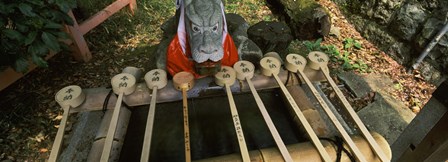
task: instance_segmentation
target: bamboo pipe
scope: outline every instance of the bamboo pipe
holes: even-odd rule
[[[173,76],[173,82],[174,86],[177,90],[181,90],[182,92],[183,110],[184,126],[185,154],[185,160],[186,162],[190,162],[191,160],[191,153],[190,140],[189,125],[188,108],[187,95],[186,91],[190,90],[194,85],[194,75],[188,72],[179,72]]]
[[[322,108],[330,119],[342,136],[345,142],[350,146],[350,150],[353,151],[358,160],[362,162],[366,162],[366,160],[364,156],[360,151],[341,124],[325,102],[311,82],[303,72],[303,68],[305,67],[306,63],[306,59],[303,57],[297,54],[289,54],[286,58],[286,60],[285,67],[290,71],[294,73],[300,72],[299,73],[302,77],[307,85],[310,89],[318,101]]]
[[[286,98],[289,103],[293,109],[298,118],[304,127],[307,133],[315,146],[319,152],[324,161],[330,162],[330,159],[328,154],[325,150],[321,142],[319,141],[317,136],[300,109],[297,104],[294,100],[289,92],[286,88],[281,80],[279,79],[278,75],[281,66],[280,61],[273,57],[264,57],[260,62],[261,67],[262,71],[262,74],[266,76],[273,76],[277,82]]]
[[[149,160],[150,155],[151,141],[153,129],[155,114],[157,90],[161,89],[167,85],[167,75],[165,71],[160,69],[154,69],[145,74],[144,78],[148,88],[153,89],[152,94],[150,106],[149,108],[147,120],[145,132],[143,145],[142,147],[141,162],[148,162]]]
[[[317,162],[322,162],[321,156],[318,151],[310,141],[302,143],[287,145],[288,150],[290,150],[291,155],[294,161]],[[266,148],[258,150],[253,150],[249,153],[252,161],[263,162],[279,162],[283,161],[282,155],[280,153],[276,148]],[[356,136],[352,136],[353,139],[356,145],[359,146],[360,150],[365,156],[367,161],[372,162],[379,162],[380,160],[374,153],[371,149],[368,143],[364,138]],[[239,154],[231,154],[199,160],[195,162],[220,162],[225,161],[240,162],[241,158]],[[384,151],[387,157],[392,158],[392,153],[390,147],[384,137],[377,133],[373,132],[371,134],[375,140]],[[324,144],[326,152],[328,152],[330,156],[330,160],[333,162],[336,161],[337,155],[336,157],[337,146],[333,145],[326,141],[322,140],[323,145]],[[348,156],[344,152],[341,155],[341,162],[351,162]],[[344,148],[348,148],[346,144]]]
[[[48,160],[49,162],[53,162],[57,161],[61,148],[63,142],[63,138],[67,121],[70,111],[71,108],[73,108],[77,107],[82,104],[85,100],[85,95],[82,90],[81,87],[75,85],[71,85],[63,88],[56,93],[55,98],[55,99],[59,105],[63,108],[63,115],[52,147],[49,159]]]

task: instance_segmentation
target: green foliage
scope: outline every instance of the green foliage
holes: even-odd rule
[[[308,52],[315,51],[321,51],[323,47],[321,45],[322,39],[320,38],[318,39],[314,42],[308,41],[304,41],[304,43],[303,43],[308,50]]]
[[[367,64],[366,64],[361,60],[351,60],[349,57],[354,49],[361,49],[362,45],[358,41],[351,38],[348,38],[343,41],[344,46],[342,51],[338,51],[340,50],[334,45],[321,45],[322,41],[322,39],[320,38],[313,42],[311,41],[304,41],[303,44],[309,52],[314,51],[321,51],[329,55],[331,61],[340,63],[343,69],[346,70],[358,70],[362,72],[369,72],[370,70]]]
[[[72,8],[76,7],[76,1],[56,0],[5,0],[0,2],[0,34],[0,67],[11,66],[17,71],[24,72],[28,71],[29,60],[41,67],[48,67],[47,63],[44,58],[48,54],[50,50],[57,52],[66,49],[66,45],[60,41],[63,39],[67,39],[68,37],[63,31],[62,33],[63,24],[73,24],[72,20],[66,13]]]
[[[359,41],[358,43],[358,41],[351,38],[347,38],[343,41],[344,47],[345,50],[349,50],[353,48],[353,47],[357,49],[361,49],[362,47],[360,43]]]

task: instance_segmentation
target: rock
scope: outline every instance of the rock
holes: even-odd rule
[[[350,91],[355,94],[356,97],[364,97],[368,95],[372,92],[376,92],[383,95],[388,95],[395,90],[391,85],[395,85],[394,84],[390,77],[386,75],[380,74],[372,74],[362,75],[356,74],[353,72],[349,71],[347,72],[343,72],[338,74],[338,78],[341,79]]]
[[[405,106],[402,102],[395,99],[391,96],[382,94],[377,94],[375,97],[375,101],[358,112],[358,115],[369,130],[377,132],[383,136],[390,144],[394,143],[402,132],[412,120],[415,116],[415,114]]]
[[[435,35],[443,26],[444,25],[443,21],[440,20],[435,18],[429,18],[424,25],[422,31],[421,29],[420,37],[425,38],[423,39],[431,40]],[[426,45],[426,43],[424,44],[418,44],[422,47]]]
[[[444,22],[438,19],[432,18],[431,18],[427,20],[427,21],[424,25],[422,30],[418,36],[416,40],[416,45],[417,43],[419,51],[423,51],[426,47],[439,31],[443,28],[444,24]],[[433,60],[438,60],[440,61],[442,66],[446,65],[448,63],[442,61],[444,56],[447,57],[446,53],[448,49],[448,37],[446,34],[431,51],[428,56]]]
[[[437,9],[438,6],[442,6],[443,4],[441,3],[444,3],[438,0],[426,0],[424,1],[420,1],[420,2],[424,8],[429,9],[427,10],[432,10]]]
[[[360,32],[360,33],[364,35],[365,33],[364,28],[365,30],[366,25],[370,23],[367,20],[360,16],[356,14],[354,14],[349,16],[348,15],[348,20],[349,20],[351,24],[353,24],[356,30]]]
[[[263,53],[261,50],[253,41],[248,38],[241,35],[236,35],[238,41],[235,41],[235,44],[238,50],[238,52],[241,58],[239,59],[249,61],[255,65],[257,68],[259,64],[259,61],[263,58]]]
[[[432,63],[427,62],[432,60],[428,60],[422,62],[419,67],[422,77],[427,81],[437,86],[441,84],[445,79],[446,81],[446,76],[442,75],[442,73],[433,65],[437,65],[432,61]]]
[[[166,69],[166,57],[167,49],[170,43],[174,36],[172,37],[163,39],[159,44],[154,54],[156,58],[156,62],[157,68],[162,69]]]
[[[77,119],[74,125],[74,130],[70,134],[69,138],[63,142],[68,144],[62,151],[59,158],[60,161],[86,161],[93,142],[95,141],[95,135],[100,125],[102,119],[103,113],[100,111],[93,111],[89,112],[82,112],[77,115]]]
[[[162,24],[161,29],[163,32],[163,37],[162,39],[166,38],[170,38],[174,37],[177,33],[177,30],[178,24],[176,16],[170,17],[167,21]]]
[[[369,22],[371,23],[367,23],[367,24],[363,30],[361,32],[364,36],[365,37],[370,40],[377,44],[382,45],[383,49],[385,46],[387,47],[393,43],[394,42],[396,42],[396,39],[388,33],[387,28],[384,27],[377,24],[373,22]]]
[[[252,62],[254,65],[258,66],[259,62],[261,59],[263,55],[263,53],[259,47],[251,40],[248,37],[247,31],[249,27],[249,25],[243,17],[237,14],[229,13],[230,14],[226,14],[226,19],[228,30],[234,42],[239,54],[240,60],[244,60]]]
[[[271,52],[274,51],[280,54],[287,54],[287,49],[289,45],[293,39],[290,28],[286,24],[279,22],[270,22],[262,21],[252,26],[248,30],[248,34],[250,39],[259,47],[263,53]]]
[[[382,50],[393,58],[402,65],[409,65],[413,63],[424,49],[434,36],[442,27],[448,19],[448,1],[444,0],[411,1],[401,0],[368,0],[364,1],[350,0],[333,0],[342,8],[347,18],[364,37],[376,45]],[[439,82],[437,78],[446,78],[448,75],[448,34],[446,34],[432,50],[428,56],[433,67],[422,70],[429,74],[425,78],[433,82]],[[430,69],[434,69],[438,72],[432,73]],[[438,76],[439,72],[443,76]]]
[[[366,11],[368,12],[361,12],[361,14],[363,13],[367,16],[372,19],[376,22],[381,25],[388,24],[391,20],[391,18],[395,11],[395,8],[401,6],[404,0],[368,0],[364,2],[366,3],[362,3],[361,7],[361,11]]]
[[[438,43],[438,45],[442,46],[443,47],[448,48],[448,34],[445,34]]]
[[[406,63],[411,61],[412,59],[410,54],[409,56],[409,54],[411,50],[409,46],[408,47],[405,43],[399,42],[395,42],[386,50],[389,55],[395,60],[401,64],[406,64]]]
[[[226,16],[226,21],[228,30],[231,35],[242,35],[246,37],[248,37],[247,34],[247,30],[249,27],[249,25],[245,19],[241,16],[237,14],[233,13],[227,13]]]
[[[329,35],[334,36],[338,38],[342,37],[341,36],[340,28],[339,27],[331,26],[331,28],[329,34]]]
[[[354,93],[357,98],[359,98],[367,96],[372,90],[367,82],[360,76],[350,71],[346,72],[343,72],[338,74],[338,78],[342,81],[344,82],[344,83],[352,93]]]
[[[395,33],[398,37],[404,40],[411,41],[413,37],[418,31],[420,24],[424,22],[427,18],[427,14],[425,10],[419,3],[414,3],[416,4],[408,4],[404,5],[396,15],[397,15],[395,19],[392,22],[390,26],[391,31]]]
[[[293,37],[302,40],[306,40],[315,39],[323,36],[327,36],[330,30],[331,24],[330,16],[329,15],[324,8],[319,5],[316,1],[312,0],[267,0],[267,5],[276,16],[282,21],[286,22],[293,32]]]

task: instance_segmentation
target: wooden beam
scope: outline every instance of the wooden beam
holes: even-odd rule
[[[0,72],[0,91],[4,89],[19,79],[27,74],[33,70],[38,66],[36,65],[30,61],[29,60],[30,65],[28,71],[25,73],[16,72],[13,68],[9,67],[5,70]],[[45,60],[47,60],[54,56],[57,53],[53,52],[50,52],[45,58]]]
[[[135,10],[137,7],[137,5],[136,0],[129,0],[129,7],[132,14],[135,15]]]
[[[130,4],[130,0],[118,0],[116,1],[97,13],[93,16],[83,22],[80,26],[79,30],[81,35],[84,35],[91,30],[103,22],[109,17],[114,14],[127,5]],[[134,4],[135,2],[135,0],[134,0]]]
[[[410,148],[397,160],[399,161],[447,161],[446,155],[448,148],[448,129],[446,129],[448,124],[448,111],[442,117],[434,126],[431,130],[418,145],[414,149]]]
[[[73,43],[74,43],[71,47],[73,51],[73,55],[76,61],[82,61],[86,62],[89,61],[92,57],[91,53],[84,38],[83,33],[82,35],[80,31],[80,27],[78,24],[76,19],[71,10],[68,13],[68,15],[72,18],[74,23],[73,26],[71,26],[65,25],[66,31],[72,38]]]

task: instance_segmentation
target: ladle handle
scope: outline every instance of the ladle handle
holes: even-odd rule
[[[228,84],[225,84],[226,94],[227,92],[228,99],[230,106],[230,107],[232,118],[237,136],[238,141],[243,162],[250,162],[250,158],[249,154],[245,140],[243,130],[241,124],[241,123],[237,110],[230,87]]]
[[[280,136],[274,124],[267,111],[265,106],[262,101],[253,84],[250,78],[246,77],[246,80],[251,91],[251,92],[255,99],[261,113],[276,143],[283,157],[286,162],[293,162],[293,160],[287,149]]]
[[[63,138],[67,122],[69,114],[70,106],[68,106],[64,108],[62,119],[59,125],[59,127],[55,138],[54,143],[52,147],[51,153],[48,161],[51,162],[56,162],[60,151],[61,150],[61,146],[63,142]]]
[[[327,66],[321,66],[320,70],[321,69],[323,73],[327,80],[330,84],[337,95],[337,96],[344,106],[349,114],[351,116],[355,123],[361,131],[361,132],[380,159],[381,161],[386,162],[390,161],[384,153],[380,146],[379,146],[365,126],[357,114],[347,100],[330,75]]]
[[[278,84],[286,98],[289,103],[293,109],[295,113],[305,129],[313,143],[317,149],[323,160],[327,162],[331,162],[332,161],[329,155],[323,146],[318,137],[315,133],[313,129],[300,109],[287,89],[284,85],[283,83],[277,75],[273,75]]]
[[[157,92],[158,88],[157,87],[153,87],[152,90],[152,95],[149,110],[147,120],[145,133],[143,147],[142,149],[141,162],[149,162],[151,144],[153,128],[155,115],[156,101],[157,96]]]
[[[187,90],[184,88],[182,88],[183,108],[184,129],[185,151],[185,160],[186,162],[190,162],[191,160],[190,140],[189,125],[188,107],[187,96]]]
[[[122,102],[124,93],[122,92],[120,92],[118,97],[117,100],[116,105],[115,105],[112,117],[108,130],[106,137],[104,146],[101,157],[101,162],[108,162],[109,160],[110,154],[111,152],[114,139],[115,133],[117,126],[119,116]]]
[[[367,162],[364,156],[360,151],[349,135],[345,130],[341,124],[325,102],[311,82],[308,78],[304,73],[304,72],[300,70],[298,71],[302,77],[305,81],[307,85],[310,89],[322,108],[335,126],[342,136],[345,141],[353,152],[359,161],[363,162]]]

